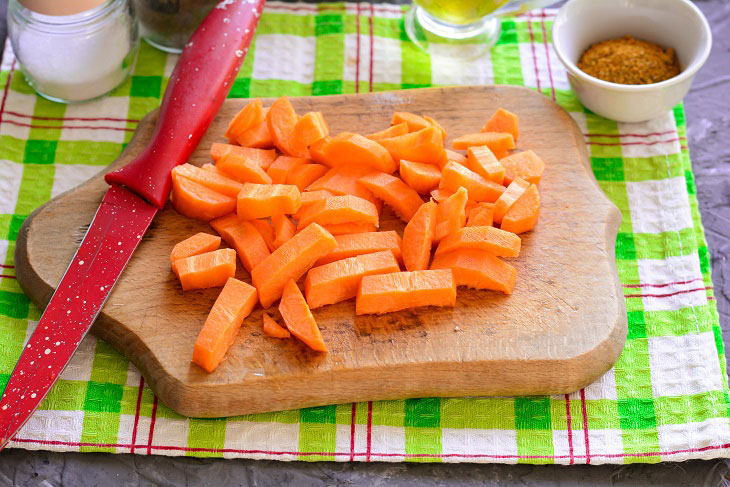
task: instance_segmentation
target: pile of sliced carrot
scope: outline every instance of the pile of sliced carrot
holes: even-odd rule
[[[219,365],[244,320],[258,303],[266,310],[278,301],[278,320],[264,311],[262,329],[264,336],[283,339],[294,336],[316,352],[327,352],[327,346],[311,310],[355,298],[356,314],[386,313],[419,306],[456,306],[457,286],[513,293],[518,270],[502,259],[518,257],[522,242],[518,234],[534,229],[540,213],[540,197],[537,187],[546,165],[533,150],[515,151],[518,134],[518,116],[500,107],[480,131],[455,137],[449,149],[445,143],[448,134],[433,117],[396,111],[387,129],[364,135],[346,131],[332,136],[322,112],[298,114],[285,96],[265,108],[260,100],[253,100],[234,117],[225,133],[228,143],[215,142],[209,152],[215,164],[179,166],[172,171],[172,204],[182,215],[207,221],[219,236],[200,233],[177,244],[171,252],[172,268],[184,290],[224,287],[196,341],[192,361],[210,373]],[[383,204],[389,207],[404,223],[401,236],[397,231],[378,231]],[[235,278],[236,255],[251,278],[251,285]],[[220,249],[221,239],[230,247]]]

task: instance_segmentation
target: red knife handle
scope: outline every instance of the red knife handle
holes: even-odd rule
[[[227,95],[246,54],[266,0],[222,0],[203,21],[192,36],[181,55],[172,73],[162,101],[157,121],[151,142],[139,156],[123,167],[105,175],[107,183],[125,186],[159,208],[163,207],[169,195],[171,184],[170,172],[175,166],[186,162],[206,131]]]

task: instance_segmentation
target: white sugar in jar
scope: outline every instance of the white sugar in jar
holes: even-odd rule
[[[28,83],[42,96],[58,102],[78,102],[92,100],[108,93],[125,81],[135,63],[139,42],[137,23],[128,0],[10,0],[8,6],[8,29],[13,49]]]

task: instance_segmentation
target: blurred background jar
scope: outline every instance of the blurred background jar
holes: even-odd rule
[[[125,81],[135,62],[139,43],[137,23],[128,0],[10,0],[8,4],[8,33],[21,70],[29,84],[42,96],[57,102],[80,102],[97,98],[108,93]]]
[[[135,11],[140,23],[142,35],[150,44],[162,50],[173,53],[180,53],[197,27],[217,3],[217,1],[205,0],[133,0]]]

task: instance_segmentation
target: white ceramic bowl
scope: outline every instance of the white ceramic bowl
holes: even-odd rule
[[[590,110],[605,117],[622,122],[641,122],[655,117],[674,107],[686,94],[696,73],[706,61],[711,48],[711,31],[707,21],[699,9],[688,0],[570,0],[560,10],[554,22],[552,36],[555,51],[567,70],[570,84],[580,101]],[[626,35],[652,42],[664,47],[672,47],[676,51],[682,71],[679,75],[661,82],[647,85],[626,85],[607,82],[586,74],[576,66],[582,53],[593,43]]]

